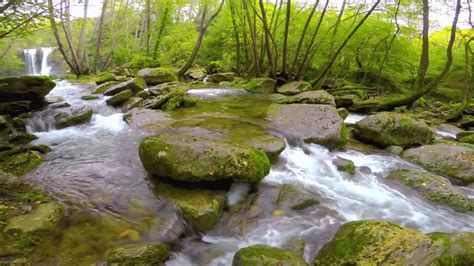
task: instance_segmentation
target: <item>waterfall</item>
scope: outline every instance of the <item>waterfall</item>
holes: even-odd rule
[[[40,75],[49,76],[51,72],[52,67],[50,63],[50,59],[51,55],[54,50],[54,47],[42,47],[44,48],[26,49],[24,50],[25,62],[28,67],[28,75],[32,75],[36,76]]]

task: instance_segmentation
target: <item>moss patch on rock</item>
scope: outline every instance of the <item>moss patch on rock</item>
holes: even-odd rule
[[[137,265],[141,266],[152,265],[161,265],[169,258],[170,254],[166,245],[161,243],[147,243],[143,244],[134,244],[126,246],[113,249],[109,251],[106,257],[107,263],[111,265],[122,265],[133,266]]]
[[[267,266],[274,265],[297,266],[303,266],[308,265],[303,258],[291,252],[278,248],[265,245],[258,244],[238,250],[233,259],[232,266],[239,266],[262,265]]]
[[[274,93],[275,88],[276,84],[276,80],[269,78],[256,78],[252,79],[244,85],[244,89],[250,92],[257,93],[267,94]]]

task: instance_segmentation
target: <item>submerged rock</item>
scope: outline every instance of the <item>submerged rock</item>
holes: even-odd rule
[[[382,146],[398,145],[405,148],[418,145],[430,143],[434,138],[434,135],[430,128],[423,122],[415,120],[407,116],[399,114],[384,112],[369,116],[356,123],[354,133],[356,137],[362,140]]]
[[[406,150],[402,154],[402,158],[419,165],[430,171],[449,178],[454,184],[468,184],[474,181],[474,150],[470,148],[458,145],[450,144],[435,144],[433,145],[427,145]]]
[[[308,143],[314,143],[323,145],[331,148],[335,148],[344,145],[347,139],[347,131],[342,119],[334,107],[327,105],[301,104],[292,104],[288,105],[275,105],[271,107],[268,113],[268,117],[273,127],[292,140],[302,140]]]
[[[145,80],[145,81],[147,85],[152,86],[168,82],[176,81],[177,79],[176,75],[169,69],[160,67],[158,68],[149,68],[143,69],[138,72],[137,76]]]
[[[145,89],[146,85],[144,80],[140,78],[135,78],[129,80],[125,82],[120,83],[111,87],[104,92],[104,95],[109,96],[113,96],[118,94],[127,90],[131,90],[131,92],[135,94],[136,93]]]
[[[126,90],[117,94],[106,100],[106,103],[114,107],[118,106],[127,101],[132,95],[133,94],[131,90]]]
[[[195,230],[202,232],[212,229],[218,224],[222,216],[227,199],[227,192],[222,190],[216,190],[180,187],[160,182],[156,182],[155,186],[158,197],[168,199],[175,207],[181,211],[181,214],[186,222]]]
[[[86,100],[87,101],[99,99],[99,97],[95,95],[85,95],[81,97],[82,100]]]
[[[244,85],[244,89],[250,92],[256,93],[269,94],[273,93],[275,92],[276,80],[269,78],[254,78]]]
[[[319,201],[310,193],[302,188],[289,184],[282,185],[278,195],[277,204],[278,204],[285,208],[290,208],[295,211],[305,209],[319,203]]]
[[[335,165],[339,171],[346,172],[351,174],[355,174],[356,168],[353,161],[337,156],[332,162],[334,166]]]
[[[436,248],[432,246],[432,240],[418,231],[411,229],[405,228],[389,222],[370,220],[356,221],[347,223],[341,226],[332,240],[324,245],[317,255],[314,261],[315,265],[390,265],[394,264],[399,265],[429,265],[437,256],[439,252]]]
[[[209,74],[208,80],[209,82],[218,83],[225,81],[231,82],[233,81],[235,77],[235,73],[233,72],[226,72],[224,73],[217,73],[210,75]]]
[[[93,114],[93,112],[92,108],[85,106],[81,106],[83,107],[71,108],[57,113],[54,117],[56,129],[60,129],[81,124],[88,123],[90,122]]]
[[[303,92],[312,90],[312,86],[309,82],[301,81],[295,81],[287,83],[281,86],[276,89],[276,92],[286,95],[295,95],[300,93]]]
[[[450,207],[457,211],[461,211],[462,212],[474,210],[474,201],[472,201],[460,190],[456,188],[445,178],[431,173],[418,170],[399,169],[391,171],[386,178],[388,179],[395,180],[412,189],[419,192],[422,196],[433,203]]]
[[[169,251],[166,245],[161,243],[146,243],[144,244],[134,244],[122,247],[116,248],[107,252],[106,261],[108,265],[160,265],[168,259],[170,255]]]
[[[207,137],[184,133],[172,133],[168,134],[162,134],[158,136],[145,138],[140,145],[139,152],[140,158],[146,170],[151,174],[160,177],[165,177],[180,181],[205,181],[224,180],[242,182],[257,182],[264,178],[269,172],[270,168],[270,163],[265,153],[257,149],[219,140],[215,140]]]
[[[295,253],[291,252],[278,248],[265,245],[258,244],[244,248],[237,251],[233,258],[232,266],[239,266],[262,265],[274,265],[297,266],[304,266],[308,265],[301,256],[296,255]]]
[[[23,235],[27,234],[38,237],[49,233],[56,228],[63,215],[64,209],[60,204],[52,202],[41,204],[35,208],[32,212],[24,215],[14,217],[6,221],[6,225],[2,232],[9,234]]]
[[[296,95],[287,97],[280,100],[279,103],[282,104],[303,103],[304,104],[325,104],[330,105],[336,107],[336,105],[333,96],[323,90],[318,90],[314,91],[309,91],[300,93]]]

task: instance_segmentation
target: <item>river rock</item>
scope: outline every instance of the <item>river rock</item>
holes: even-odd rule
[[[139,108],[136,108],[131,110],[124,115],[124,119],[130,127],[131,129],[138,130],[143,130],[155,132],[159,132],[169,128],[173,121],[170,116],[166,113],[160,110],[143,109]]]
[[[118,106],[125,102],[131,97],[133,93],[131,90],[127,89],[127,90],[121,92],[117,94],[106,100],[106,103],[114,107]]]
[[[161,265],[169,258],[170,254],[168,248],[165,244],[161,243],[146,243],[142,244],[133,244],[126,246],[113,249],[108,251],[106,257],[106,261],[108,265]]]
[[[309,192],[302,188],[289,184],[285,184],[281,186],[278,196],[277,204],[285,208],[290,208],[295,211],[302,210],[312,206],[320,202]]]
[[[233,258],[232,266],[238,266],[261,265],[274,265],[297,266],[304,266],[308,265],[302,257],[295,254],[296,253],[291,252],[278,248],[260,244],[255,245],[240,249],[236,252]]]
[[[470,232],[460,233],[445,233],[437,232],[428,234],[429,237],[435,241],[435,245],[445,248],[444,249],[441,255],[434,260],[434,265],[474,265],[474,233]]]
[[[310,143],[320,144],[331,148],[335,148],[344,145],[347,139],[347,131],[342,119],[334,107],[327,105],[301,104],[291,104],[287,105],[273,105],[268,112],[268,117],[273,127],[291,140],[301,140]]]
[[[80,98],[83,100],[89,101],[99,99],[99,96],[95,95],[85,95]]]
[[[81,124],[88,123],[90,122],[93,114],[92,108],[85,106],[81,106],[83,107],[71,108],[66,110],[62,109],[62,111],[57,113],[54,117],[56,129],[60,129]]]
[[[55,87],[55,83],[49,78],[44,76],[24,76],[20,77],[14,77],[0,78],[0,102],[23,101],[30,101],[34,105],[43,103],[45,96]]]
[[[336,105],[333,96],[323,90],[318,90],[316,91],[309,91],[300,93],[296,95],[287,97],[280,100],[279,103],[282,104],[291,104],[295,103],[312,104],[325,104],[330,105],[336,107]]]
[[[372,220],[364,220],[346,223],[340,227],[333,239],[321,248],[314,261],[315,265],[423,265],[430,265],[440,252],[434,247],[432,247],[432,240],[418,231],[411,229],[405,228],[389,222]]]
[[[108,90],[111,87],[120,84],[120,82],[116,81],[108,81],[110,82],[103,83],[95,88],[93,94],[101,94]]]
[[[216,226],[219,222],[222,216],[227,200],[227,192],[223,190],[216,190],[196,188],[179,187],[176,185],[172,185],[161,182],[155,182],[155,189],[157,196],[161,199],[168,199],[175,207],[181,211],[181,214],[186,222],[195,230],[202,232],[209,230]]]
[[[176,81],[177,79],[176,75],[169,69],[160,67],[158,68],[149,68],[143,69],[138,72],[137,76],[145,80],[145,81],[147,85],[152,86],[168,82]]]
[[[447,206],[453,208],[454,210],[462,212],[474,210],[474,201],[472,201],[460,190],[453,186],[450,181],[445,178],[432,173],[418,170],[398,169],[390,172],[386,178],[391,180],[395,180],[400,183],[418,192],[426,199],[436,204]]]
[[[400,155],[403,151],[404,149],[402,147],[394,145],[390,145],[392,146],[388,146],[385,150],[387,152],[394,155]]]
[[[384,147],[392,145],[396,145],[406,148],[413,146],[430,143],[434,139],[434,135],[430,128],[425,123],[400,114],[386,112],[382,112],[377,114],[369,116],[359,121],[355,124],[354,133],[358,139],[379,145]]]
[[[144,80],[140,78],[134,78],[124,82],[120,83],[111,87],[104,92],[104,95],[109,96],[117,95],[118,94],[122,92],[127,90],[131,90],[133,92],[131,93],[136,93],[145,89],[146,85]]]
[[[143,99],[139,97],[132,97],[127,100],[127,101],[123,103],[121,107],[124,112],[128,112],[130,110],[135,109],[133,108],[143,107]]]
[[[185,133],[177,133],[163,134],[153,137],[147,137],[141,143],[139,149],[140,158],[146,170],[151,174],[160,177],[170,178],[179,181],[207,181],[224,180],[242,182],[257,182],[264,178],[269,172],[270,168],[270,163],[265,153],[257,149],[207,137]]]
[[[63,216],[64,208],[60,204],[52,202],[40,204],[30,213],[19,216],[14,217],[6,221],[6,225],[2,232],[9,234],[25,235],[26,234],[34,236],[38,236],[46,234],[52,232],[56,227],[60,221]]]
[[[115,80],[117,76],[113,73],[107,72],[101,74],[96,81],[96,84],[99,85]]]
[[[136,96],[141,98],[144,99],[148,99],[151,95],[149,91],[145,90],[141,91],[136,94]]]
[[[267,78],[256,78],[252,79],[244,85],[244,89],[250,92],[256,93],[269,94],[274,93],[275,91],[276,81],[275,79]]]
[[[355,174],[356,168],[353,161],[337,156],[332,162],[337,168],[339,171],[346,172],[351,174]]]
[[[249,139],[248,141],[244,142],[244,143],[253,147],[261,150],[265,152],[268,158],[272,161],[276,160],[281,153],[286,148],[286,144],[284,140],[280,138],[274,136],[270,134],[262,134],[257,136],[256,136]]]
[[[349,112],[346,108],[342,107],[340,108],[338,108],[336,109],[339,114],[344,121],[349,115]]]
[[[33,105],[31,101],[12,101],[8,102],[0,102],[0,114],[4,114],[15,115],[31,111],[33,109],[34,109]]]
[[[208,80],[209,82],[218,83],[225,81],[231,82],[233,81],[235,77],[235,73],[233,72],[225,72],[223,73],[217,73],[210,75],[209,74]]]
[[[474,181],[474,149],[459,145],[449,144],[435,144],[433,145],[426,145],[419,147],[406,150],[402,153],[402,158],[419,165],[430,171],[449,178],[454,184],[468,184]]]
[[[457,132],[456,138],[458,142],[468,143],[470,144],[474,144],[474,131],[462,131],[458,133]]]
[[[192,80],[202,80],[207,76],[205,68],[193,68],[189,70],[188,70],[185,75],[188,78]]]
[[[276,89],[276,92],[286,95],[295,95],[300,93],[303,92],[312,90],[312,86],[309,82],[301,81],[295,81],[287,83],[281,86]]]

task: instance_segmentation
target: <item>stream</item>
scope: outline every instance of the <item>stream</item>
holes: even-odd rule
[[[48,240],[41,252],[50,255],[49,260],[67,262],[66,256],[72,261],[79,257],[94,260],[102,258],[105,249],[134,241],[172,241],[184,231],[189,230],[178,214],[168,202],[158,198],[153,191],[153,185],[138,157],[138,144],[147,134],[131,129],[123,120],[123,113],[105,104],[105,97],[90,101],[81,100],[81,96],[90,94],[91,89],[84,85],[72,84],[66,81],[57,81],[57,85],[46,98],[50,101],[64,101],[73,106],[89,106],[93,108],[94,114],[90,123],[58,130],[54,128],[54,122],[45,115],[49,109],[34,114],[28,124],[28,131],[40,137],[33,144],[46,144],[52,148],[45,163],[34,172],[24,178],[34,186],[40,188],[65,205],[68,211],[68,218],[60,236]],[[332,151],[318,145],[301,143],[295,146],[288,146],[271,169],[270,174],[258,185],[260,196],[270,195],[279,184],[293,184],[303,187],[321,200],[321,207],[311,211],[273,215],[274,205],[270,202],[261,203],[266,212],[239,233],[229,230],[229,225],[225,221],[203,235],[189,234],[179,240],[171,259],[166,265],[230,265],[234,254],[240,248],[258,243],[282,247],[293,239],[302,239],[307,242],[303,253],[309,262],[321,246],[330,239],[339,226],[348,221],[366,219],[381,219],[418,229],[426,233],[437,231],[454,232],[474,230],[474,217],[432,205],[410,191],[392,185],[383,179],[384,174],[392,169],[417,167],[395,156],[384,153],[367,154],[356,150]],[[248,110],[228,103],[255,97],[237,89],[204,89],[188,91],[190,95],[200,98],[214,106],[211,112],[238,115]],[[369,167],[370,172],[358,168],[355,175],[339,172],[332,162],[337,156],[352,160],[357,167]],[[250,189],[246,184],[233,184],[229,192],[229,205],[241,200]],[[178,110],[171,116],[181,119],[190,119],[201,112],[198,106]],[[351,125],[365,116],[352,113],[345,121]],[[474,194],[472,189],[464,188],[465,192],[472,198]],[[251,119],[253,114],[245,114],[245,119]]]

